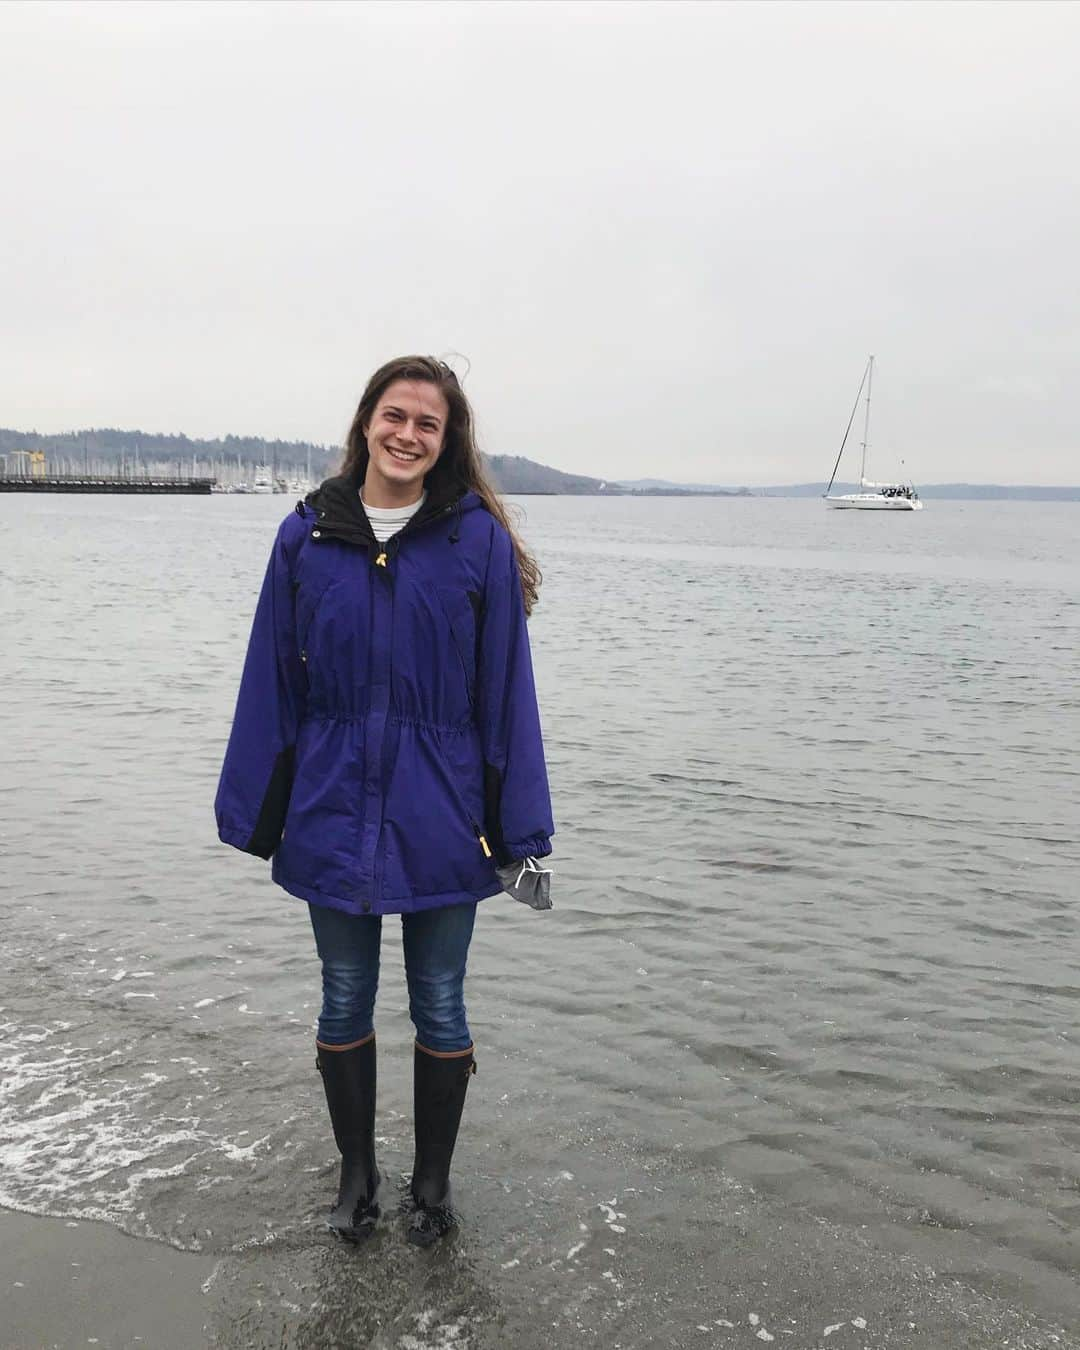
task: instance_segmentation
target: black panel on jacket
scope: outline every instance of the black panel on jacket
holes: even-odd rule
[[[515,861],[507,849],[501,825],[502,774],[493,766],[485,761],[484,766],[484,807],[486,838],[493,852],[495,865],[503,866]]]
[[[282,836],[290,797],[294,773],[295,747],[289,746],[280,752],[276,758],[267,789],[263,799],[254,831],[244,850],[268,860],[279,844]]]

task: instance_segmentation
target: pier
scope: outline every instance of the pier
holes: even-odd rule
[[[121,477],[117,475],[51,473],[45,474],[33,473],[0,476],[0,492],[135,494],[164,494],[209,495],[217,480],[211,477],[191,477],[147,474]]]

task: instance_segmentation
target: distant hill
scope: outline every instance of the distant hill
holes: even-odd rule
[[[679,483],[651,478],[632,480],[619,480],[619,485],[629,493],[635,493],[641,495],[676,495],[749,496],[754,494],[746,487],[735,488],[708,484],[695,484]]]
[[[927,499],[1065,501],[1080,501],[1080,487],[1062,486],[1012,485],[951,483],[916,485],[920,496]],[[670,492],[697,495],[726,495],[776,497],[822,497],[828,485],[823,482],[736,489],[700,484],[674,484],[658,479],[634,480],[620,480],[620,485],[629,492],[643,492],[649,495],[665,495]],[[858,491],[858,484],[839,482],[833,484],[832,493],[836,495]]]
[[[708,485],[688,485],[654,479],[616,481],[566,473],[521,457],[498,455],[484,456],[500,491],[510,494],[599,495],[612,496],[690,496],[694,495],[737,496],[753,495],[745,488],[732,489]]]
[[[487,455],[485,461],[500,491],[507,494],[600,495],[624,495],[624,490],[617,484],[586,476],[566,473],[519,456]]]

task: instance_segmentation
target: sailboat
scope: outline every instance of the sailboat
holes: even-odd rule
[[[269,465],[255,465],[253,484],[251,490],[254,494],[272,494],[274,490],[274,483]]]
[[[898,511],[923,510],[923,503],[911,483],[877,483],[866,478],[870,410],[874,357],[870,354],[831,477],[824,496],[825,503],[829,508]],[[856,493],[831,496],[831,491],[864,388],[866,393],[860,481],[860,490]]]

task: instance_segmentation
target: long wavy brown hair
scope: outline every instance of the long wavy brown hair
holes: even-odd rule
[[[520,575],[526,612],[530,614],[537,601],[542,574],[535,560],[526,550],[508,508],[487,476],[477,443],[471,407],[455,373],[445,362],[429,356],[412,355],[396,358],[384,364],[371,377],[363,393],[347,438],[341,473],[353,476],[362,484],[367,468],[369,455],[364,428],[368,425],[381,396],[391,384],[400,379],[424,381],[433,385],[443,394],[448,406],[448,416],[442,453],[425,480],[427,491],[436,493],[455,484],[478,495],[487,511],[506,528],[511,537]]]

